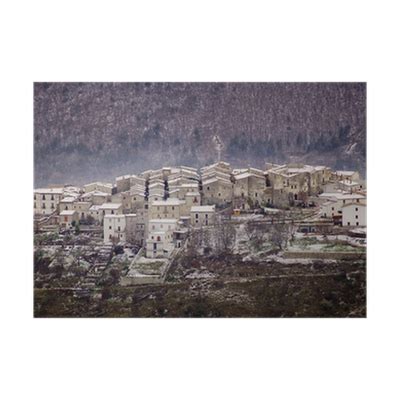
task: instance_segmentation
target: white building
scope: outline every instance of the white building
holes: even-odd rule
[[[103,216],[107,215],[122,214],[122,204],[118,203],[104,203],[99,207],[99,211],[101,212]]]
[[[178,220],[181,215],[181,208],[185,206],[185,202],[175,198],[169,198],[165,200],[154,201],[150,204],[149,215],[149,219],[174,219]]]
[[[45,188],[43,189],[34,189],[34,214],[38,214],[49,215],[57,211],[59,203],[63,196],[63,188]]]
[[[215,205],[204,205],[202,206],[195,206],[191,207],[190,213],[191,217],[191,226],[196,227],[212,225],[215,223]]]
[[[342,209],[342,226],[366,226],[366,204],[351,203],[343,206]]]
[[[125,234],[126,226],[126,220],[125,215],[121,214],[122,215],[116,215],[108,214],[104,215],[103,226],[104,239],[104,243],[112,243],[113,241],[120,242],[126,242],[126,232]]]
[[[148,237],[146,241],[146,257],[151,258],[156,258],[169,257],[175,247],[174,240],[174,232],[177,228],[177,219],[149,219],[148,233]]]
[[[59,225],[64,228],[70,228],[74,226],[78,221],[79,220],[78,213],[74,210],[65,210],[60,213],[59,220]]]
[[[104,216],[103,232],[104,236],[104,243],[123,242],[121,243],[129,242],[133,242],[135,238],[136,228],[136,222],[137,218],[136,214],[108,214]]]

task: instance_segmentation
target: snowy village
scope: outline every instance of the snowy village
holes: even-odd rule
[[[113,287],[144,287],[148,285],[166,285],[176,277],[187,282],[200,282],[212,280],[218,273],[203,266],[195,267],[199,260],[215,257],[210,264],[215,269],[215,259],[233,260],[239,258],[238,263],[255,262],[261,270],[272,263],[284,270],[289,265],[312,265],[316,262],[360,265],[365,263],[366,237],[366,183],[357,171],[335,171],[328,167],[297,164],[278,165],[266,163],[265,168],[235,168],[225,161],[220,161],[199,169],[184,166],[168,167],[117,177],[114,182],[93,182],[80,187],[72,186],[40,188],[34,190],[35,285],[38,290],[54,289],[69,290],[74,298],[108,298]],[[232,265],[230,272],[234,274],[236,266]]]

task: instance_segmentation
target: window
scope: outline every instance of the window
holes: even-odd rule
[[[347,225],[350,226],[350,222],[348,222]]]
[[[332,211],[334,211],[334,207],[332,207]]]
[[[356,222],[356,226],[359,226],[359,222]]]
[[[34,202],[34,208],[36,208],[36,202]]]
[[[109,226],[110,231],[112,228],[112,226]]]
[[[197,219],[199,218],[199,217],[197,213],[195,215],[196,220]]]
[[[355,215],[355,219],[358,219],[358,215]]]
[[[359,203],[359,199],[356,199],[356,202]]]
[[[210,190],[210,187],[208,185],[207,190]]]
[[[34,200],[36,200],[36,194],[34,194]]]
[[[118,230],[120,233],[121,230],[120,226],[118,226]]]
[[[114,214],[114,210],[111,210],[111,214]]]
[[[345,200],[343,200],[343,204],[345,204]]]
[[[42,196],[42,200],[45,200],[46,199],[44,193]]]
[[[54,201],[54,195],[51,195],[51,200]]]
[[[51,203],[51,209],[52,209],[56,208],[54,207],[54,203]]]
[[[355,211],[358,211],[358,208],[356,206]]]
[[[258,197],[258,193],[256,191],[255,196],[256,197]]]
[[[42,204],[42,205],[43,210],[44,209],[46,208],[45,203]]]
[[[208,219],[208,214],[205,214],[205,218]]]
[[[161,240],[160,236],[157,236],[157,241],[161,241]]]

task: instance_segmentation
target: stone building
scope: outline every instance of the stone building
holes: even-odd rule
[[[205,226],[214,225],[215,221],[215,205],[204,205],[202,206],[195,206],[191,207],[190,211],[191,221],[191,225],[194,227],[200,227]]]
[[[34,189],[34,214],[49,215],[58,211],[59,209],[59,204],[63,196],[63,188],[45,188],[43,189]]]

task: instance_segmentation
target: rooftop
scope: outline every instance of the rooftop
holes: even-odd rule
[[[106,203],[102,204],[99,208],[100,209],[117,209],[123,206],[121,205],[123,204],[117,203]]]
[[[109,196],[109,194],[107,193],[96,190],[88,192],[87,192],[80,197],[84,198],[92,196],[103,196],[101,197]]]
[[[190,212],[214,212],[215,210],[215,205],[204,205],[202,206],[192,206],[190,210]]]
[[[63,194],[63,188],[41,188],[37,189],[34,189],[34,193],[39,194]]]
[[[169,199],[155,201],[151,204],[154,206],[169,206],[167,205],[179,206],[179,205],[184,203],[184,202],[178,199],[174,198],[167,198]]]
[[[73,215],[77,213],[75,210],[65,210],[61,212],[60,211],[60,216],[69,216]]]

